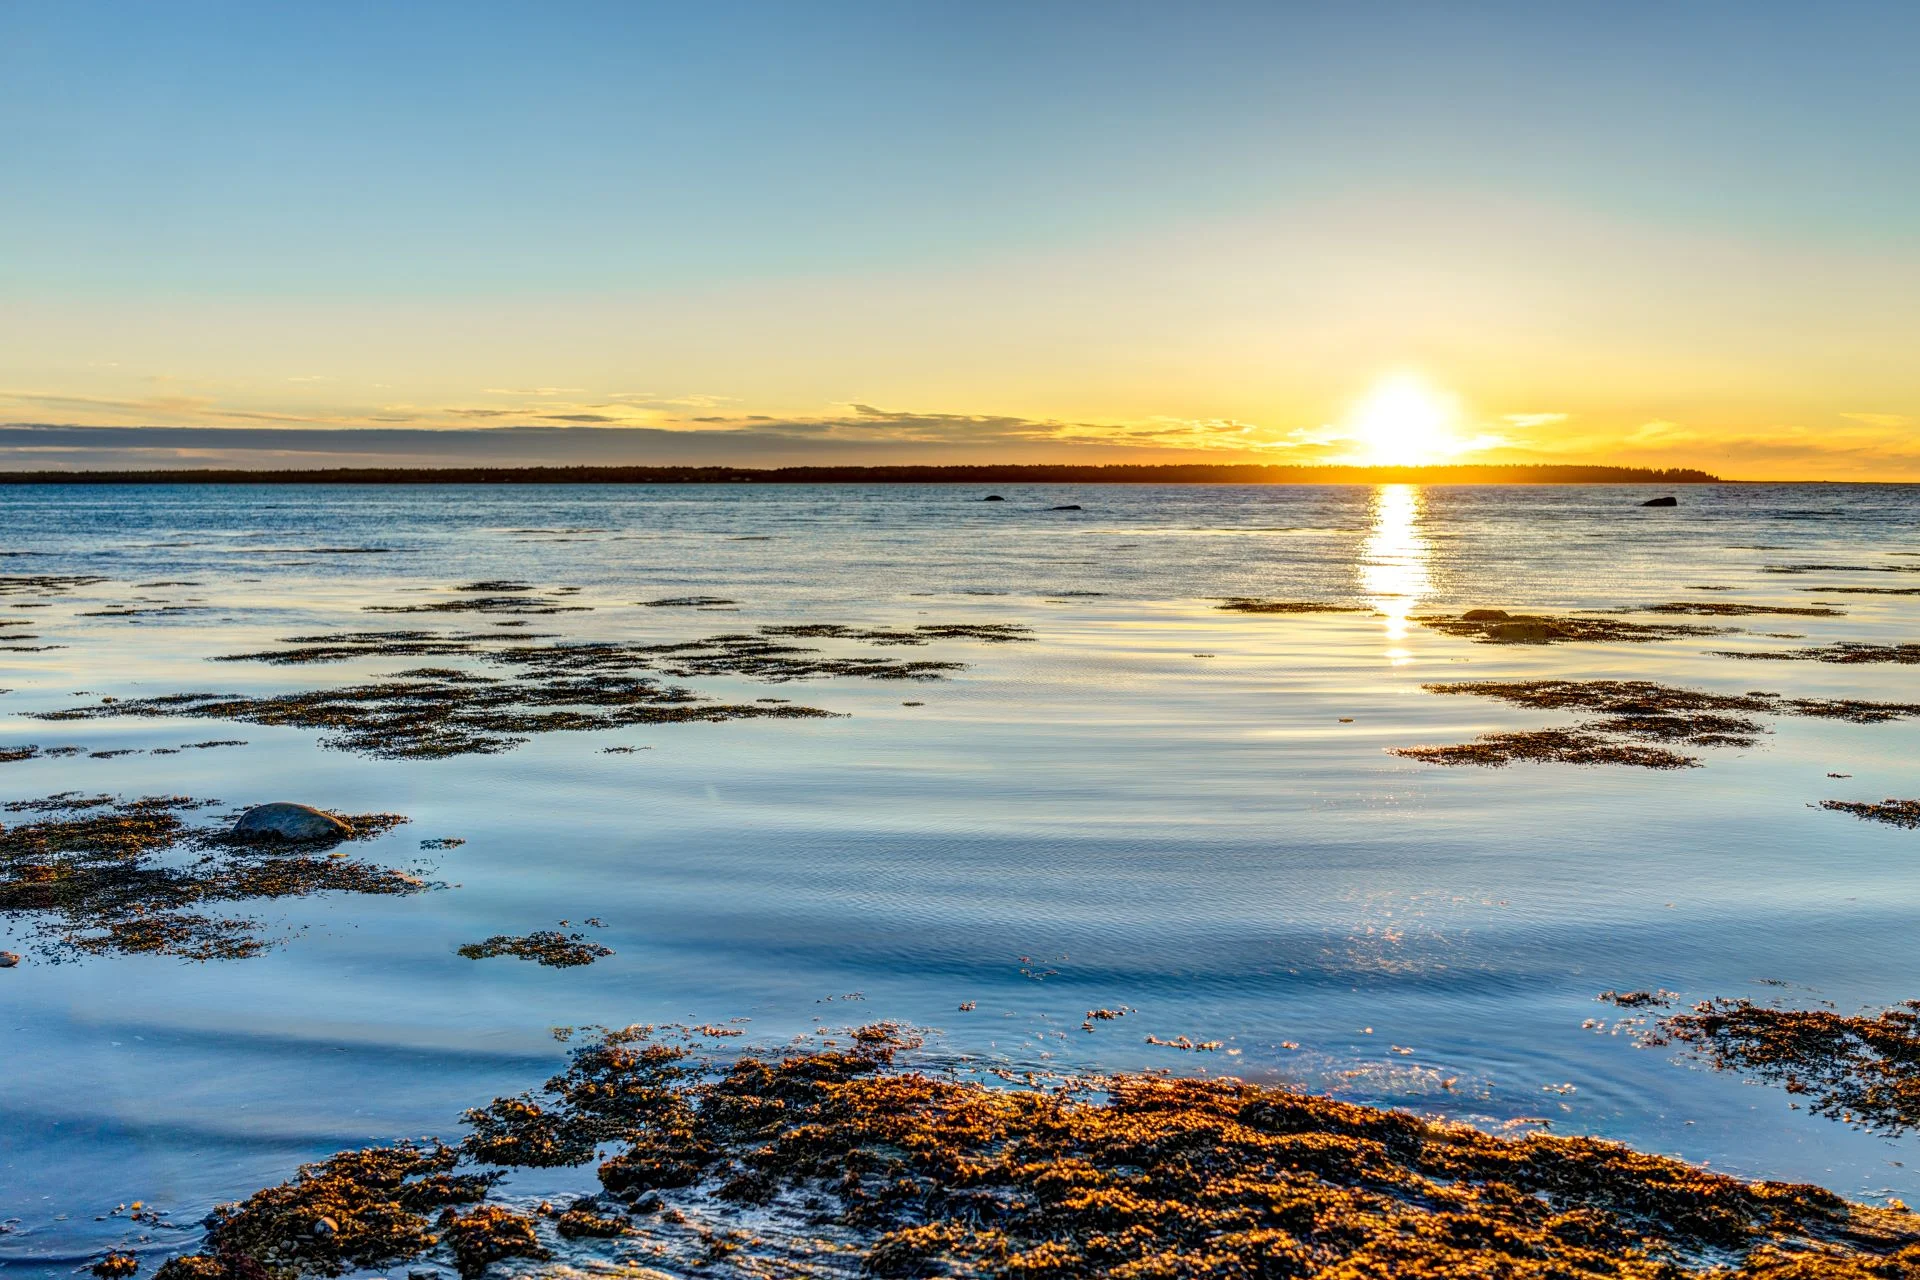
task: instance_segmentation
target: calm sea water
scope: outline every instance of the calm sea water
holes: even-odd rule
[[[1783,720],[1757,749],[1707,751],[1705,768],[1670,773],[1544,765],[1445,770],[1388,750],[1554,718],[1421,689],[1423,681],[1531,676],[1647,678],[1709,689],[1920,701],[1920,668],[1729,661],[1712,649],[1920,639],[1920,596],[1808,594],[1805,588],[1920,583],[1900,572],[1764,573],[1771,564],[1920,567],[1920,492],[1896,486],[1714,486],[1681,489],[1678,510],[1641,510],[1647,490],[1620,488],[1003,488],[1003,504],[965,487],[0,487],[0,574],[98,574],[107,579],[27,612],[43,652],[0,651],[0,743],[147,749],[228,736],[246,748],[0,763],[0,801],[79,791],[398,811],[414,820],[363,852],[396,865],[429,855],[448,888],[408,898],[316,897],[256,909],[285,944],[254,960],[198,964],[140,956],[51,965],[29,949],[28,920],[0,920],[0,942],[29,958],[0,976],[0,1220],[0,1267],[67,1275],[113,1243],[164,1256],[193,1235],[95,1217],[136,1198],[184,1223],[340,1147],[428,1133],[457,1137],[460,1109],[540,1082],[563,1057],[553,1026],[737,1019],[755,1044],[885,1016],[937,1028],[936,1049],[1021,1070],[1153,1068],[1238,1074],[1497,1125],[1533,1118],[1745,1174],[1815,1181],[1854,1196],[1920,1196],[1915,1142],[1871,1137],[1791,1108],[1788,1097],[1582,1027],[1607,987],[1877,1007],[1920,995],[1920,835],[1809,807],[1822,800],[1912,795],[1920,725]],[[968,663],[938,683],[690,681],[714,696],[787,696],[844,718],[675,725],[539,737],[507,754],[395,763],[321,749],[313,731],[139,718],[49,724],[28,715],[110,696],[321,688],[420,665],[409,658],[290,668],[208,660],[288,636],[398,626],[470,632],[471,615],[371,616],[364,608],[443,599],[455,583],[504,578],[577,589],[582,611],[529,620],[573,639],[674,640],[777,623],[1020,623],[1035,642],[880,652]],[[1429,631],[1408,614],[1455,607],[1608,608],[1676,599],[1842,605],[1845,618],[1742,618],[1743,635],[1651,644],[1489,646]],[[614,956],[585,969],[459,957],[460,944],[593,916]],[[1243,617],[1214,607],[1234,594],[1365,604],[1373,613]],[[639,607],[638,601],[696,593],[737,599],[733,614]],[[1194,1053],[1149,1043],[1184,1036],[1221,1047]],[[1084,1033],[1087,1009],[1135,1010]],[[421,839],[465,839],[466,845],[422,856]]]

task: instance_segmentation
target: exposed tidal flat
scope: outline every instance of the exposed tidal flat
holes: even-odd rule
[[[422,1164],[402,1180],[509,1173],[486,1194],[527,1221],[547,1266],[634,1257],[671,1268],[744,1266],[754,1246],[716,1247],[699,1232],[775,1231],[794,1150],[734,1190],[746,1139],[708,1100],[749,1052],[812,1080],[823,1054],[868,1052],[850,1076],[918,1116],[931,1086],[1070,1087],[1049,1130],[1115,1177],[1113,1103],[1179,1077],[1178,1122],[1271,1183],[1276,1108],[1302,1129],[1382,1141],[1392,1170],[1315,1167],[1319,1198],[1396,1184],[1395,1205],[1344,1205],[1323,1232],[1296,1215],[1232,1247],[1294,1275],[1426,1195],[1407,1180],[1486,1177],[1499,1151],[1424,1122],[1461,1121],[1488,1135],[1592,1136],[1688,1163],[1575,1186],[1512,1165],[1495,1183],[1559,1202],[1545,1218],[1488,1194],[1451,1207],[1534,1250],[1664,1248],[1690,1265],[1744,1246],[1883,1252],[1903,1247],[1902,1214],[1855,1219],[1808,1192],[1740,1200],[1749,1179],[1810,1183],[1878,1207],[1916,1198],[1906,1001],[1920,995],[1913,753],[1920,740],[1920,600],[1901,591],[1920,560],[1920,498],[1904,487],[1693,485],[1660,510],[1633,487],[1026,487],[805,487],[10,487],[0,491],[0,931],[19,964],[0,971],[0,1265],[23,1274],[72,1275],[120,1248],[142,1271],[203,1249],[201,1218],[332,1154],[431,1134],[455,1148],[479,1131],[461,1115],[559,1076],[608,1029],[642,1025],[713,1072],[649,1085],[688,1089],[690,1179],[599,1176],[598,1159],[658,1142],[655,1113],[609,1120],[583,1161]],[[819,1190],[813,1230],[844,1264],[999,1267],[1052,1240],[1096,1273],[1123,1265],[1045,1215],[995,1224],[921,1200],[871,1206]],[[339,848],[261,852],[217,843],[235,812],[280,799],[379,820]],[[460,1232],[416,1193],[435,1265],[456,1268]],[[620,1235],[562,1234],[560,1211],[590,1192]],[[983,1112],[976,1160],[1013,1124],[997,1094],[947,1098]],[[329,1257],[306,1249],[269,1267],[397,1266],[403,1254]],[[1425,1119],[1285,1101],[1289,1089]],[[1067,1184],[998,1182],[1000,1201]]]

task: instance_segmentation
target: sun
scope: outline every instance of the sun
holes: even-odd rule
[[[1376,465],[1416,466],[1459,451],[1451,429],[1457,416],[1457,405],[1452,396],[1436,390],[1417,375],[1402,373],[1383,377],[1356,406],[1349,418],[1349,431],[1364,451],[1364,461]]]

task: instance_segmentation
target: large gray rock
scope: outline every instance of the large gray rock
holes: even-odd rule
[[[352,826],[338,817],[306,805],[287,802],[275,802],[250,808],[240,816],[234,828],[234,834],[243,838],[278,840],[293,842],[312,842],[345,838],[353,834]]]

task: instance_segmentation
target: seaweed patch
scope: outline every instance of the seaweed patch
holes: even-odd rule
[[[1411,620],[1432,629],[1486,643],[1630,642],[1640,643],[1723,633],[1723,628],[1691,624],[1632,623],[1609,617],[1515,614],[1502,609],[1476,608],[1457,615],[1415,615]]]
[[[1757,1005],[1742,998],[1701,1002],[1690,1011],[1660,1020],[1665,1036],[1688,1046],[1714,1069],[1738,1072],[1781,1085],[1789,1093],[1805,1100],[1813,1113],[1881,1133],[1900,1133],[1920,1125],[1920,1001],[1910,1001],[1872,1015],[1845,1015],[1829,1010],[1799,1010]]]
[[[504,956],[533,960],[550,967],[575,967],[588,965],[615,953],[612,949],[590,941],[579,933],[569,934],[548,930],[522,936],[496,935],[480,943],[467,944],[458,948],[458,955],[475,960]]]
[[[1215,607],[1223,611],[1247,614],[1260,614],[1369,613],[1371,609],[1365,606],[1312,602],[1289,601],[1254,597],[1227,597]]]
[[[1838,642],[1829,645],[1779,651],[1716,651],[1715,656],[1751,660],[1784,661],[1802,660],[1844,665],[1865,664],[1920,664],[1920,643],[1903,643],[1887,645],[1862,642]]]
[[[1393,754],[1437,764],[1499,766],[1516,761],[1630,765],[1666,769],[1696,766],[1700,759],[1669,749],[1674,745],[1702,747],[1752,747],[1769,731],[1756,715],[1815,717],[1871,724],[1920,715],[1920,705],[1845,699],[1792,699],[1769,693],[1722,694],[1639,681],[1508,680],[1424,684],[1423,688],[1434,694],[1482,696],[1533,709],[1582,711],[1597,716],[1568,727],[1486,734],[1466,744],[1396,748]]]
[[[1677,601],[1645,606],[1621,612],[1635,612],[1729,617],[1779,615],[1787,616],[1832,617],[1845,616],[1844,612],[1827,606],[1794,606],[1762,605],[1715,601]]]
[[[1875,821],[1908,828],[1920,828],[1920,801],[1889,798],[1878,803],[1829,800],[1820,803],[1822,809],[1850,813],[1863,820]]]
[[[879,645],[923,646],[939,639],[996,644],[1026,640],[1026,628],[1011,624],[925,624],[906,631],[878,631],[809,623],[656,645],[616,642],[532,643],[552,637],[427,632],[415,630],[353,632],[292,637],[277,649],[223,655],[218,661],[305,665],[378,657],[461,657],[504,670],[499,676],[444,665],[409,668],[386,680],[319,690],[257,696],[195,692],[113,701],[35,714],[40,719],[59,722],[118,716],[189,717],[322,730],[322,745],[381,758],[427,758],[506,751],[538,733],[611,729],[644,724],[727,721],[751,718],[820,718],[834,714],[817,708],[770,702],[718,703],[657,678],[750,678],[771,684],[830,677],[912,681],[934,680],[965,665],[956,661],[833,654],[789,642],[794,636],[851,640]]]
[[[1905,1211],[1853,1204],[1816,1187],[1737,1179],[1595,1139],[1532,1134],[1520,1139],[1236,1080],[1127,1075],[1053,1088],[1002,1088],[899,1066],[895,1055],[917,1043],[894,1025],[854,1028],[848,1047],[714,1063],[635,1027],[586,1045],[539,1093],[499,1099],[466,1115],[473,1132],[459,1148],[406,1145],[342,1153],[215,1215],[203,1252],[168,1262],[157,1280],[277,1280],[449,1256],[467,1274],[490,1257],[561,1255],[567,1265],[647,1262],[719,1275],[1078,1278],[1500,1276],[1513,1280],[1592,1275],[1628,1280],[1753,1277],[1909,1280],[1920,1274],[1920,1221]],[[486,1168],[594,1166],[602,1193],[537,1217],[487,1203],[496,1173],[458,1174],[459,1159]]]
[[[183,815],[216,803],[180,797],[152,797],[128,801],[69,793],[6,805],[8,812],[47,815],[0,829],[0,916],[35,920],[42,953],[55,960],[107,954],[160,954],[195,960],[248,958],[272,946],[259,921],[216,910],[226,904],[335,892],[383,895],[413,894],[429,887],[419,877],[401,871],[327,854],[328,844],[293,852],[240,838],[225,829],[189,826]],[[372,839],[406,820],[395,814],[352,815],[350,840]],[[183,864],[166,856],[183,852],[199,855]]]

